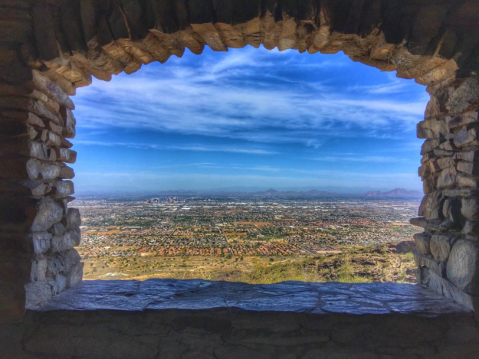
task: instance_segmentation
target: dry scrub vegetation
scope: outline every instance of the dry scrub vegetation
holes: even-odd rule
[[[413,242],[402,242],[398,244],[385,244],[380,246],[352,247],[344,247],[340,253],[328,253],[315,256],[278,256],[272,257],[244,256],[206,257],[198,256],[184,257],[146,256],[142,257],[89,259],[85,260],[85,279],[135,279],[142,280],[150,278],[164,278],[187,279],[199,278],[210,280],[240,281],[249,283],[264,284],[291,280],[317,282],[337,281],[353,283],[368,282],[415,282],[415,267],[413,257],[410,251],[413,247]]]

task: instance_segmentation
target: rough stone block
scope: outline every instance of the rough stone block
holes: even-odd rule
[[[419,252],[425,255],[429,255],[431,254],[430,245],[431,236],[425,232],[421,233],[418,233],[414,234],[413,238],[414,238],[416,245],[417,248]]]
[[[421,217],[418,217],[410,219],[410,224],[419,227],[426,228],[427,224],[427,220],[425,218]]]
[[[66,284],[67,288],[70,288],[75,286],[79,284],[82,280],[84,263],[79,262],[73,266],[68,274],[66,278]]]
[[[49,130],[55,134],[62,136],[63,127],[59,125],[58,125],[51,121],[47,121],[47,126]]]
[[[428,220],[442,219],[443,217],[442,210],[443,206],[444,198],[440,190],[435,192],[425,195],[421,203],[418,213],[418,215],[424,217]]]
[[[43,130],[41,136],[41,140],[49,147],[60,146],[61,144],[61,137],[53,132],[47,130]]]
[[[26,296],[26,300],[25,307],[34,307],[38,305],[43,302],[45,302],[51,299],[53,295],[51,287],[46,281],[37,281],[26,284],[25,287]]]
[[[29,156],[40,160],[47,161],[51,158],[49,154],[48,149],[42,142],[35,141],[31,141],[29,145],[30,150],[29,152]]]
[[[51,245],[52,234],[48,232],[35,232],[30,235],[33,243],[34,251],[37,254],[45,253],[46,252],[50,249]]]
[[[437,163],[440,169],[445,169],[447,168],[455,165],[455,161],[454,161],[453,157],[443,157],[445,158],[441,158],[437,159]]]
[[[33,77],[32,81],[35,88],[45,94],[53,100],[66,107],[74,110],[74,104],[68,96],[62,89],[59,85],[52,81],[47,77],[43,75],[40,71],[34,70],[32,72]]]
[[[436,176],[429,176],[431,177],[423,178],[423,190],[425,194],[429,194],[433,192],[437,189],[437,185],[436,184],[437,180]]]
[[[460,161],[457,165],[457,169],[462,172],[475,176],[479,175],[479,163],[470,162]]]
[[[479,196],[479,189],[475,188],[456,188],[452,189],[447,189],[443,190],[443,195],[447,197],[464,197],[475,196]]]
[[[439,99],[435,96],[432,96],[427,104],[425,112],[425,118],[427,119],[435,117],[441,114],[442,112],[440,103]]]
[[[479,220],[467,220],[463,228],[462,233],[468,235],[476,236],[479,235]]]
[[[63,161],[67,163],[75,163],[77,155],[76,151],[65,148],[55,148],[57,156],[58,161]]]
[[[41,168],[41,175],[43,179],[54,179],[58,177],[60,173],[60,169],[59,165],[55,163],[48,162],[46,163],[42,163]]]
[[[459,147],[459,148],[467,146],[470,146],[474,144],[477,144],[477,134],[478,136],[477,130],[477,126],[475,126],[471,128],[466,127],[462,128],[454,137],[454,142],[455,146]]]
[[[62,138],[62,140],[61,147],[68,148],[69,148],[73,147],[73,143],[72,143],[66,139],[64,138]]]
[[[42,256],[37,256],[33,262],[32,265],[31,279],[30,280],[31,282],[38,281],[45,281],[46,279],[47,265],[47,260]]]
[[[453,153],[455,152],[446,150],[439,148],[437,148],[433,150],[434,155],[437,157],[451,157],[455,154]]]
[[[53,296],[57,295],[58,294],[67,288],[67,277],[61,274],[58,274],[55,279],[56,280],[49,280],[48,283],[51,287],[52,292]]]
[[[446,109],[451,113],[456,114],[461,114],[471,109],[479,104],[479,79],[476,77],[470,77],[462,81],[450,94],[445,105]]]
[[[452,138],[450,139],[448,139],[441,143],[440,147],[438,148],[446,151],[455,151],[456,149],[456,148],[453,142]],[[445,135],[448,136],[452,136],[449,134]]]
[[[477,311],[479,308],[479,297],[475,297],[468,294],[459,289],[453,284],[447,280],[448,279],[443,278],[427,268],[421,268],[421,283],[425,285],[432,290],[453,300],[458,303],[463,305],[467,308],[473,311]]]
[[[430,250],[433,256],[436,260],[440,262],[444,262],[448,259],[451,249],[457,238],[457,236],[453,235],[432,235],[430,242]]]
[[[61,261],[64,273],[69,273],[72,268],[77,264],[80,263],[80,256],[76,250],[74,249],[69,249],[69,250],[62,252],[58,253],[57,258]]]
[[[58,256],[58,253],[55,253],[52,257],[51,255],[47,257],[46,256],[47,262],[47,266],[46,277],[50,279],[54,279],[59,273],[63,272],[63,266],[62,262]]]
[[[73,229],[68,231],[62,235],[57,235],[52,238],[52,252],[62,252],[70,249],[80,244],[81,236],[80,230],[78,229]]]
[[[43,198],[40,202],[37,209],[37,213],[36,217],[33,222],[31,229],[32,231],[37,232],[45,231],[47,230],[56,223],[60,222],[63,216],[63,209],[57,202],[52,199],[48,198]]]
[[[76,208],[69,208],[67,212],[67,229],[78,229],[81,224],[81,216],[80,211]]]
[[[42,197],[51,192],[52,188],[52,183],[40,181],[38,181],[29,180],[24,182],[25,186],[26,186],[31,189],[32,196],[41,198]]]
[[[479,150],[470,150],[472,151],[456,152],[454,158],[457,160],[462,160],[468,162],[479,162]]]
[[[54,192],[51,196],[56,199],[65,198],[74,193],[74,186],[72,181],[64,181],[58,180],[53,183],[54,188]]]
[[[456,184],[458,187],[475,188],[479,187],[479,182],[477,177],[475,177],[462,173],[458,173],[456,177]]]
[[[54,236],[63,235],[66,231],[66,230],[65,226],[61,223],[56,223],[49,229],[49,233],[50,233]]]
[[[66,166],[62,166],[60,170],[59,177],[63,179],[71,179],[75,177],[75,175],[74,170],[70,167]]]
[[[440,143],[440,139],[427,139],[423,144],[421,147],[421,155],[425,155],[426,153],[430,152],[436,148],[439,147]]]
[[[465,240],[458,240],[453,246],[447,264],[447,278],[460,289],[469,294],[479,294],[479,243],[475,241]]]
[[[76,120],[73,115],[72,111],[70,109],[66,108],[64,114],[64,116],[62,112],[62,117],[64,117],[64,121],[65,125],[63,128],[63,132],[62,133],[64,137],[69,138],[74,138],[76,133],[75,127],[76,125]]]
[[[442,189],[454,186],[456,182],[456,178],[457,172],[455,168],[456,167],[450,167],[441,171],[438,176],[437,183],[437,187],[438,189]]]
[[[470,112],[455,116],[447,116],[446,118],[448,125],[449,129],[453,129],[467,125],[471,123],[478,122],[479,119],[477,111],[470,111]]]
[[[441,135],[448,133],[447,125],[444,121],[434,118],[419,122],[417,126],[417,137],[419,138],[432,139],[436,139],[441,137]]]
[[[463,216],[469,219],[475,219],[479,218],[479,197],[467,197],[462,199],[462,203],[461,212]]]
[[[446,263],[437,261],[430,257],[424,255],[417,252],[413,252],[416,265],[419,267],[424,267],[428,268],[433,271],[439,275],[443,277],[445,277],[446,271]]]

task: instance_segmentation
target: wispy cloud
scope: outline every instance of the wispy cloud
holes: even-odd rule
[[[295,52],[246,48],[219,54],[206,50],[200,57],[186,53],[183,59],[171,58],[165,65],[155,64],[145,66],[136,74],[129,76],[121,74],[109,83],[97,81],[91,86],[79,89],[75,100],[79,134],[73,142],[92,154],[91,159],[81,155],[75,169],[80,183],[88,183],[87,173],[101,172],[105,183],[115,183],[119,187],[125,181],[152,188],[194,188],[233,185],[295,186],[346,185],[354,181],[356,185],[366,186],[374,183],[383,186],[420,187],[416,174],[420,142],[414,140],[416,123],[422,119],[428,95],[417,85],[395,77],[393,73],[384,75],[352,62],[345,56],[302,55]],[[124,154],[117,163],[112,156]],[[144,154],[139,160],[134,157],[140,153]],[[97,146],[103,146],[104,151],[99,151]]]
[[[207,152],[222,152],[243,153],[247,154],[270,155],[278,154],[278,152],[264,149],[244,148],[235,147],[217,146],[192,145],[186,146],[163,145],[144,143],[115,142],[88,140],[76,140],[76,144],[83,145],[114,147],[125,147],[139,149],[168,150],[194,151]]]
[[[147,66],[131,78],[121,74],[121,79],[115,79],[110,83],[97,82],[92,86],[80,90],[76,103],[82,125],[95,129],[102,129],[109,126],[228,138],[267,143],[288,143],[297,142],[317,148],[323,143],[317,140],[317,133],[326,136],[353,137],[361,130],[363,136],[374,138],[393,131],[413,131],[415,125],[422,117],[425,105],[424,97],[415,101],[379,96],[402,90],[405,83],[395,79],[383,84],[345,89],[334,83],[327,84],[319,79],[313,81],[297,77],[305,73],[308,63],[295,63],[290,56],[278,55],[274,62],[263,50],[244,50],[232,51],[215,63],[206,55],[193,63],[182,64],[180,59],[172,59],[172,64]],[[331,66],[324,62],[318,62],[317,68],[307,70],[317,74]],[[162,71],[161,66],[168,66],[168,71]],[[365,96],[366,92],[377,96]]]
[[[314,158],[312,159],[316,161],[333,162],[348,162],[379,163],[393,163],[397,162],[408,161],[408,159],[395,157],[381,156],[364,156],[360,155],[344,154],[346,155],[331,156],[327,156]]]

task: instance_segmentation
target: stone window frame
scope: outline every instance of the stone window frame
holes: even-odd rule
[[[425,140],[421,150],[422,160],[418,171],[423,181],[425,195],[416,218],[410,221],[424,231],[414,236],[418,251],[415,255],[420,283],[475,310],[479,291],[479,141],[477,137],[479,97],[477,25],[479,4],[478,0],[444,1],[437,3],[416,3],[407,6],[378,0],[345,2],[307,1],[299,5],[286,1],[166,2],[161,6],[151,0],[143,7],[140,0],[128,1],[32,0],[22,1],[0,0],[1,25],[0,40],[0,94],[1,126],[0,159],[1,166],[0,217],[0,314],[4,321],[21,321],[28,303],[43,301],[82,281],[83,265],[74,247],[80,243],[80,212],[67,204],[72,200],[74,171],[67,164],[75,163],[76,153],[68,139],[75,136],[74,104],[70,98],[78,87],[90,85],[92,76],[107,81],[120,72],[133,73],[152,61],[166,62],[171,55],[182,56],[185,48],[200,55],[205,45],[216,51],[247,46],[297,50],[302,52],[330,54],[342,51],[353,60],[387,71],[396,71],[399,78],[413,79],[426,87],[431,98],[425,111],[425,118],[417,125],[417,136]]]

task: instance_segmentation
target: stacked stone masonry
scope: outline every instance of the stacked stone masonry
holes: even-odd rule
[[[67,165],[75,162],[76,156],[68,139],[75,135],[74,105],[70,99],[78,87],[90,85],[93,77],[107,81],[120,72],[133,73],[152,61],[166,62],[171,55],[181,57],[186,48],[199,55],[206,45],[217,51],[248,46],[297,50],[302,52],[330,54],[342,51],[353,60],[387,71],[397,71],[397,77],[412,79],[426,86],[431,98],[423,120],[418,126],[418,137],[426,139],[422,149],[423,158],[419,173],[423,180],[425,195],[418,218],[411,221],[425,231],[415,236],[420,282],[472,308],[479,294],[479,205],[479,142],[478,138],[479,68],[479,0],[358,0],[344,1],[322,0],[224,0],[164,0],[0,0],[0,167],[0,257],[0,312],[3,319],[21,320],[26,303],[44,301],[82,280],[82,263],[73,247],[80,242],[79,212],[67,206],[73,192],[73,170]]]
[[[465,79],[452,78],[439,84],[431,85],[427,88],[431,98],[425,113],[425,120],[420,122],[417,127],[417,136],[426,140],[422,147],[421,153],[423,157],[418,172],[422,179],[425,196],[419,210],[420,218],[411,219],[411,223],[424,228],[424,232],[416,234],[414,238],[417,246],[416,261],[419,268],[418,276],[420,283],[430,286],[446,296],[454,299],[472,309],[476,308],[479,297],[479,192],[478,184],[479,168],[479,144],[476,130],[479,126],[479,80],[476,76]]]

